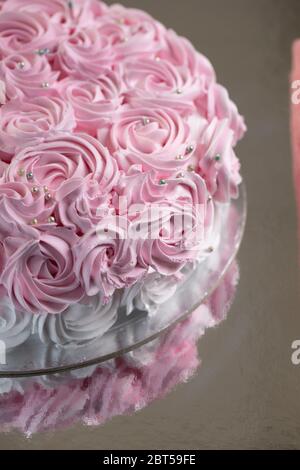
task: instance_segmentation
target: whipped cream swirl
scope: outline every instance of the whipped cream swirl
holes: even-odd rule
[[[47,344],[52,343],[62,346],[80,346],[100,337],[113,326],[117,319],[118,308],[120,303],[118,294],[116,294],[105,304],[100,294],[88,299],[88,304],[81,303],[71,306],[60,315],[42,314],[35,318],[34,323],[34,329],[38,334],[43,343]]]
[[[98,130],[111,121],[118,111],[123,101],[122,93],[123,89],[123,85],[119,70],[112,71],[108,70],[96,79],[92,80],[83,80],[72,78],[67,78],[58,82],[57,89],[61,96],[72,105],[75,114],[77,130],[85,131],[96,136]]]
[[[155,314],[160,306],[162,304],[172,297],[176,291],[180,279],[180,275],[163,276],[156,272],[152,272],[147,275],[145,279],[137,289],[138,286],[132,286],[123,298],[123,305],[126,305],[127,309],[127,314],[130,314],[135,308],[139,310],[145,311],[150,315]]]
[[[39,143],[46,137],[56,132],[71,131],[75,128],[75,120],[72,108],[69,104],[57,97],[38,97],[32,99],[11,101],[0,108],[0,143],[2,150],[8,153],[13,153],[17,147],[25,145],[35,142]]]
[[[54,95],[53,87],[59,75],[59,72],[52,69],[46,57],[33,53],[17,53],[15,52],[1,60],[0,65],[0,78],[4,81],[6,88],[6,95],[9,100],[13,100],[17,98],[45,96]]]
[[[75,273],[75,265],[72,247],[76,244],[78,237],[72,232],[66,228],[46,225],[42,231],[23,225],[14,236],[6,237],[0,249],[3,253],[1,257],[5,263],[1,269],[0,282],[5,288],[10,298],[18,309],[33,313],[61,313],[70,305],[79,301],[84,295],[81,284]]]
[[[153,169],[164,170],[175,170],[186,165],[191,156],[191,152],[187,152],[187,147],[193,144],[191,132],[189,127],[176,110],[168,108],[138,108],[125,110],[119,114],[119,118],[117,122],[113,123],[109,137],[108,146],[118,162],[119,167],[127,171],[131,165],[140,163],[145,171]]]
[[[64,182],[73,178],[83,178],[90,176],[96,179],[103,193],[107,193],[112,190],[118,174],[116,162],[111,157],[105,147],[100,144],[97,140],[87,134],[61,134],[48,138],[43,142],[36,145],[28,146],[15,155],[11,163],[7,173],[7,177],[8,181],[19,181],[23,182],[27,174],[33,174],[32,180],[35,185],[42,188],[46,186],[50,192],[54,193]]]
[[[2,11],[0,19],[0,50],[3,56],[7,56],[15,52],[26,53],[34,52],[43,48],[53,48],[58,44],[60,29],[56,27],[53,23],[49,23],[46,15],[36,12],[32,12],[6,11],[8,12]]]
[[[27,340],[31,333],[32,325],[32,314],[28,312],[21,311],[17,311],[12,303],[8,297],[0,298],[0,341],[3,341],[7,349],[10,349],[18,346],[22,344]]]

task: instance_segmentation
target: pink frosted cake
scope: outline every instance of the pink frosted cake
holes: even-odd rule
[[[237,197],[241,179],[234,147],[245,131],[244,122],[224,88],[218,84],[211,63],[187,41],[143,12],[114,5],[110,7],[98,0],[1,0],[0,26],[0,339],[9,348],[19,347],[34,333],[42,342],[60,345],[81,345],[102,335],[117,322],[119,309],[125,306],[129,315],[134,308],[152,313],[174,293],[185,272],[210,254],[218,244],[222,220],[231,199]]]

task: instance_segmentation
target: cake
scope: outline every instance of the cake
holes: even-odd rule
[[[46,344],[55,344],[59,347],[83,345],[106,333],[117,322],[120,309],[125,309],[128,316],[134,309],[145,310],[154,315],[160,305],[173,295],[183,278],[212,253],[219,243],[221,231],[231,199],[237,197],[241,180],[239,162],[234,149],[246,130],[244,121],[224,87],[217,83],[214,69],[206,57],[196,51],[188,40],[179,36],[142,11],[117,5],[109,6],[97,0],[7,0],[1,2],[0,21],[0,337],[8,349],[19,347],[33,334]]]

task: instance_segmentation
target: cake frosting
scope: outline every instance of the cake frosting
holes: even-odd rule
[[[34,329],[38,334],[42,341],[46,344],[52,343],[61,346],[71,346],[83,344],[101,336],[115,323],[120,302],[119,299],[120,296],[114,295],[109,302],[103,305],[100,294],[89,298],[88,304],[76,304],[71,306],[65,311],[63,315],[58,315],[44,314],[36,315],[34,319]]]
[[[4,341],[7,349],[11,349],[20,345],[24,343],[29,337],[31,333],[32,329],[32,325],[33,317],[31,313],[22,311],[17,311],[14,306],[12,302],[6,297],[0,300],[0,341]]]
[[[63,345],[80,345],[105,333],[116,321],[126,298],[128,314],[134,308],[155,313],[159,305],[174,293],[186,267],[207,257],[218,243],[221,217],[231,199],[237,197],[241,179],[239,162],[234,148],[245,132],[244,121],[224,87],[217,83],[215,72],[208,59],[194,49],[191,43],[165,27],[145,12],[117,5],[109,6],[97,0],[30,0],[7,0],[0,3],[0,331],[0,338],[7,342],[8,347],[17,347],[29,338],[32,322],[41,341]],[[184,227],[176,222],[184,216]]]

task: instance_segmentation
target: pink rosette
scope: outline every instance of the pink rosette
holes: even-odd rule
[[[5,84],[6,88],[5,92],[8,99],[13,100],[18,98],[29,97],[35,97],[49,95],[53,94],[53,86],[58,78],[59,74],[57,71],[53,71],[45,56],[44,58],[36,54],[13,54],[3,59],[0,63],[0,78]]]
[[[147,106],[147,103],[155,104],[156,106],[171,107],[182,113],[192,113],[195,109],[193,102],[197,97],[202,86],[201,77],[192,75],[190,70],[187,66],[176,67],[169,62],[164,60],[148,59],[142,59],[137,62],[133,61],[126,62],[124,66],[124,79],[129,91],[126,96],[129,103],[135,106]]]
[[[0,185],[3,181],[4,183],[6,173],[8,166],[7,162],[1,161],[1,157],[0,159]]]
[[[120,75],[118,71],[113,71],[107,70],[104,74],[100,75],[98,79],[90,80],[80,80],[72,78],[67,78],[57,83],[57,89],[61,96],[72,105],[75,114],[77,126],[77,130],[85,131],[96,136],[97,130],[101,127],[105,126],[111,121],[123,102],[122,91],[123,93],[123,83]]]
[[[75,120],[72,108],[69,104],[57,97],[41,97],[25,100],[15,100],[8,103],[0,108],[0,145],[2,150],[8,153],[14,153],[17,147],[25,146],[31,141],[40,142],[52,133],[63,131],[72,131],[75,126]]]
[[[130,208],[134,204],[139,204],[147,206],[151,204],[159,204],[176,202],[179,201],[182,205],[187,204],[196,207],[203,204],[206,206],[210,200],[204,179],[194,172],[188,171],[181,171],[176,176],[165,179],[161,179],[159,172],[153,171],[147,173],[143,173],[140,165],[136,165],[131,168],[127,174],[122,174],[116,189],[117,196],[126,198],[126,208]]]
[[[8,1],[4,0],[4,4],[2,10],[4,12],[15,12],[15,11],[31,13],[46,13],[50,17],[54,16],[59,12],[63,11],[67,11],[68,6],[66,0],[51,0],[51,2],[47,0],[33,0],[29,1],[19,0],[10,0]]]
[[[56,192],[64,182],[72,178],[83,178],[89,176],[96,180],[103,195],[109,193],[112,189],[118,177],[117,167],[115,162],[105,147],[104,147],[94,138],[86,134],[62,134],[47,139],[42,143],[33,146],[29,146],[15,155],[7,172],[7,181],[23,181],[27,179],[35,186],[39,188],[47,187],[47,191],[54,197]]]
[[[111,217],[107,217],[102,221],[96,227],[80,238],[74,249],[76,264],[76,273],[81,280],[87,295],[92,296],[100,292],[107,298],[112,295],[115,289],[127,287],[133,284],[145,274],[145,269],[139,265],[137,259],[136,248],[132,240],[128,238],[128,220],[124,217],[115,216]]]
[[[2,239],[0,239],[0,273],[2,273],[5,265],[6,260],[6,256],[4,248],[4,240]],[[7,293],[5,287],[0,283],[0,300],[5,298],[6,296],[7,298]]]
[[[3,12],[0,13],[0,49],[2,56],[7,56],[16,53],[33,53],[45,48],[52,48],[56,46],[59,39],[59,29],[49,22],[47,16],[36,12],[25,12],[13,11]]]
[[[174,273],[181,269],[187,261],[193,261],[199,254],[201,247],[205,246],[206,233],[211,230],[214,218],[214,208],[203,179],[195,173],[180,173],[177,177],[164,180],[159,179],[158,174],[154,172],[145,174],[132,169],[129,175],[121,177],[117,190],[119,196],[126,199],[126,213],[122,214],[127,216],[132,222],[130,228],[129,237],[137,241],[138,260],[145,268],[150,266],[160,273],[166,275]]]
[[[195,50],[195,49],[188,39],[177,35],[174,31],[168,30],[164,38],[164,43],[159,53],[155,58],[165,60],[178,68],[179,72],[183,68],[188,69],[191,76],[194,77],[200,77],[203,84],[207,90],[208,85],[215,82],[215,72],[210,62],[206,57]]]
[[[115,55],[108,38],[104,35],[100,34],[95,25],[84,28],[77,29],[69,36],[60,42],[54,61],[55,68],[61,71],[62,77],[71,76],[90,79],[99,77],[106,69],[114,64],[115,59]]]
[[[107,38],[117,60],[123,59],[129,57],[153,57],[164,43],[164,39],[166,31],[163,25],[141,10],[124,8],[122,5],[113,5],[109,10],[108,15],[103,16],[97,23],[97,28],[102,37]]]
[[[197,52],[188,40],[179,36],[174,31],[170,30],[165,33],[159,52],[150,58],[141,59],[138,63],[125,61],[124,70],[124,78],[129,88],[128,97],[129,102],[135,106],[149,105],[149,100],[155,104],[174,108],[182,113],[192,113],[195,109],[194,102],[205,100],[207,108],[207,91],[210,85],[215,83],[215,76],[213,68],[207,58]]]
[[[35,219],[46,223],[53,210],[53,200],[48,201],[46,200],[43,192],[36,194],[31,191],[29,185],[18,182],[9,182],[7,183],[0,183],[0,234],[3,239],[13,234],[18,230],[16,226],[21,226],[25,224],[30,224]]]
[[[137,248],[137,255],[139,264],[147,269],[151,267],[157,272],[163,275],[171,275],[181,270],[187,262],[193,261],[199,257],[202,238],[197,235],[198,219],[197,214],[193,211],[182,212],[184,211],[182,204],[174,202],[173,204],[161,205],[158,211],[156,211],[154,217],[148,210],[132,222],[129,236],[133,238],[138,237]],[[183,220],[184,213],[184,237],[183,234],[183,224],[178,222]]]
[[[83,234],[87,232],[95,226],[106,216],[107,216],[115,211],[111,206],[111,195],[102,189],[98,181],[90,175],[84,178],[72,178],[64,182],[56,192],[56,201],[57,203],[55,211],[56,218],[63,226],[71,228],[79,234]]]
[[[51,22],[59,24],[65,30],[73,26],[82,26],[87,25],[107,12],[108,7],[103,2],[96,0],[78,0],[74,1],[60,0],[32,0],[29,2],[22,0],[11,0],[3,4],[3,11],[18,11],[32,13],[45,13]]]
[[[209,122],[216,116],[219,120],[228,119],[229,123],[229,127],[234,131],[234,136],[233,145],[235,145],[244,135],[246,131],[246,128],[243,117],[239,113],[237,107],[231,100],[229,96],[228,91],[222,86],[218,84],[212,84],[208,92],[208,104],[207,115]]]
[[[206,182],[209,191],[217,202],[227,202],[232,198],[238,197],[238,186],[242,180],[239,172],[240,164],[234,152],[233,146],[234,144],[234,131],[230,128],[228,119],[222,120],[214,118],[205,131],[202,136],[195,155],[197,159],[196,165],[198,166],[197,171],[202,175]]]
[[[72,248],[76,243],[78,238],[73,232],[65,228],[48,226],[44,232],[28,227],[26,232],[21,229],[20,234],[5,238],[3,245],[6,261],[0,276],[0,282],[6,289],[10,298],[16,307],[34,313],[61,313],[71,304],[78,302],[85,295],[81,285],[75,274],[74,258]]]
[[[185,122],[177,111],[169,108],[139,108],[135,109],[129,109],[121,113],[118,120],[112,126],[108,139],[108,146],[118,162],[118,167],[127,171],[131,165],[141,163],[144,171],[155,169],[169,171],[173,171],[186,165],[191,157],[194,147],[194,143],[189,125]]]

